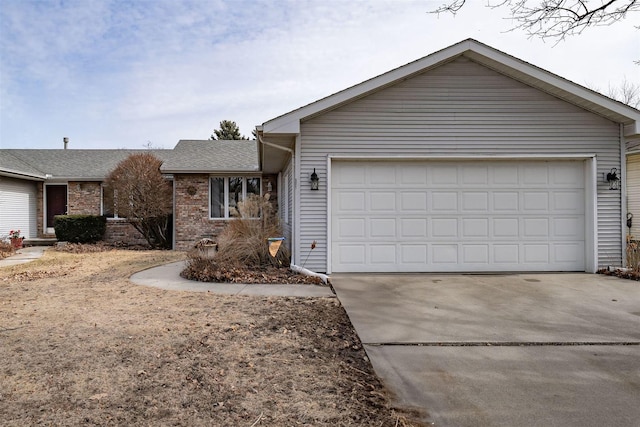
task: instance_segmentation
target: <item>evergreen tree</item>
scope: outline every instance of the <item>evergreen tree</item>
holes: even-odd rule
[[[250,139],[241,134],[238,126],[235,121],[225,120],[220,121],[220,130],[214,130],[214,135],[211,135],[210,140],[247,140]]]

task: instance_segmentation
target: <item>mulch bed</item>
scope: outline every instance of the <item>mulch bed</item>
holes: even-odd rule
[[[617,277],[630,280],[640,281],[640,271],[626,270],[617,269],[612,271],[608,269],[600,269],[597,273]]]
[[[277,268],[272,266],[257,268],[253,268],[241,266],[225,266],[206,259],[197,259],[191,258],[188,262],[187,267],[181,272],[181,276],[186,279],[204,282],[251,284],[301,284],[324,285],[323,281],[319,278],[298,274],[287,268]]]

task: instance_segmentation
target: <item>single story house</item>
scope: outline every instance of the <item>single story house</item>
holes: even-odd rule
[[[19,229],[28,241],[54,237],[53,222],[55,215],[74,214],[106,215],[108,219],[105,240],[110,242],[145,243],[144,239],[125,219],[119,218],[102,183],[111,170],[122,160],[134,153],[150,152],[163,161],[161,171],[174,183],[173,246],[177,249],[189,249],[202,237],[215,237],[224,226],[229,217],[229,208],[248,193],[261,193],[262,174],[259,169],[256,141],[202,141],[182,140],[172,149],[138,150],[29,149],[0,149],[0,236],[7,236],[9,231]],[[210,190],[217,189],[216,197],[210,200]]]
[[[173,247],[186,250],[203,237],[215,237],[229,219],[231,207],[246,194],[273,192],[293,262],[319,272],[426,272],[595,271],[602,266],[623,264],[626,239],[627,200],[638,200],[626,169],[639,170],[636,156],[640,139],[640,111],[483,44],[469,39],[263,123],[256,128],[258,141],[180,141],[173,150],[153,150],[164,162],[161,170],[174,182]],[[59,212],[110,214],[100,183],[109,171],[133,150],[0,150],[0,235],[19,227],[30,237],[50,236],[52,215]],[[127,225],[114,216],[109,222],[108,240],[135,238],[121,231]],[[635,224],[640,223],[640,204],[629,204],[631,211],[639,211]]]
[[[483,44],[469,39],[263,123],[258,129],[263,173],[278,174],[281,213],[291,244],[294,264],[306,260],[307,269],[324,272],[355,272],[596,271],[599,267],[624,263],[627,204],[624,182],[627,176],[624,158],[627,142],[637,140],[640,134],[640,111]],[[312,186],[311,177],[318,177],[316,191]]]

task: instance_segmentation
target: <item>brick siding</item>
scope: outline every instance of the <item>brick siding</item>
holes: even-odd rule
[[[227,220],[209,219],[209,175],[205,174],[174,175],[175,201],[174,217],[175,227],[175,236],[174,249],[181,250],[190,250],[201,238],[210,238],[215,239],[218,235],[227,225]]]
[[[111,244],[124,245],[139,245],[148,246],[147,242],[141,234],[125,219],[107,219],[107,225],[103,241]]]
[[[100,182],[68,182],[68,204],[67,211],[69,215],[83,214],[88,215],[101,215],[101,186]]]

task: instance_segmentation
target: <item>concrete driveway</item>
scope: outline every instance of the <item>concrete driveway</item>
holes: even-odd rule
[[[640,283],[600,275],[567,274],[463,275],[401,274],[333,274],[331,281],[367,351],[376,372],[396,395],[400,404],[425,410],[425,420],[439,426],[640,426]]]

